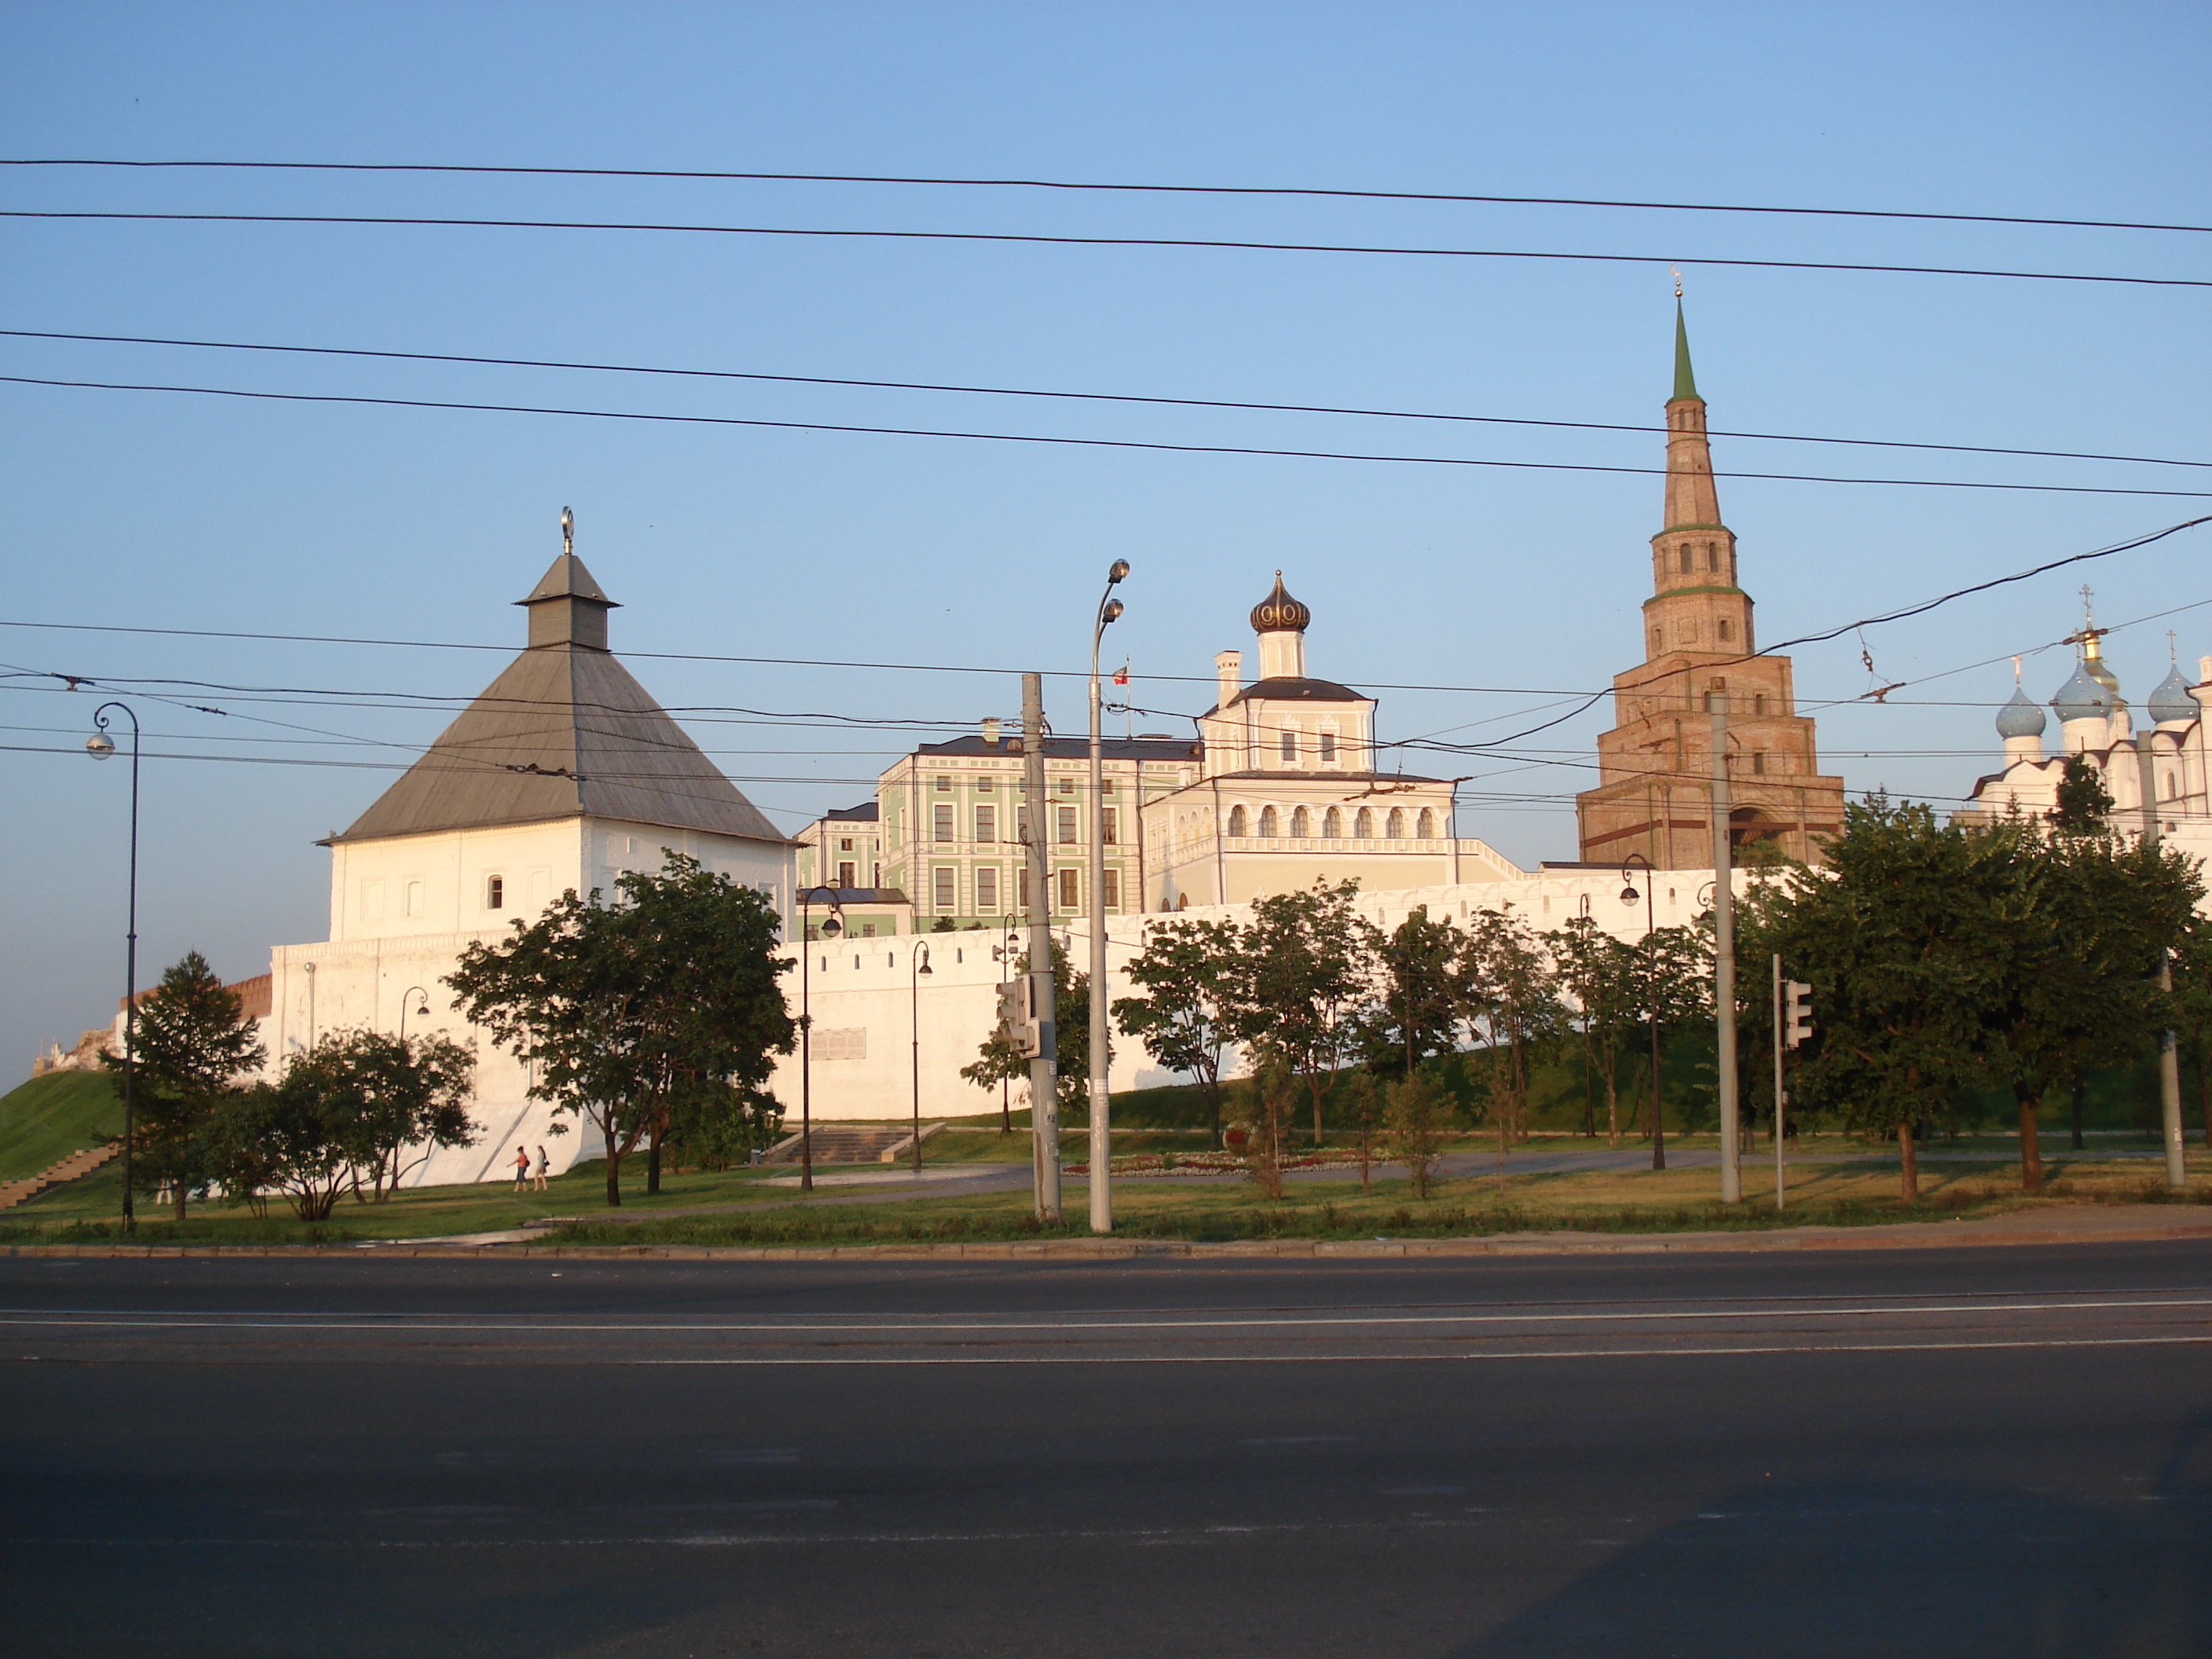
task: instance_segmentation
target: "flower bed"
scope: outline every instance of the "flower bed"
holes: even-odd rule
[[[1114,1158],[1110,1170],[1115,1176],[1153,1177],[1243,1176],[1250,1173],[1250,1160],[1231,1153],[1211,1152],[1185,1154],[1143,1154]],[[1346,1149],[1327,1149],[1291,1156],[1281,1162],[1285,1171],[1320,1168],[1358,1167],[1358,1153]],[[1087,1161],[1063,1164],[1062,1174],[1073,1176],[1088,1175],[1091,1166]]]

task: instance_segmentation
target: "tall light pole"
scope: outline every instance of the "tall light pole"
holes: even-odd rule
[[[813,1186],[811,1139],[811,963],[812,942],[810,938],[811,908],[817,894],[823,894],[831,914],[826,917],[822,931],[823,939],[834,939],[842,930],[842,907],[834,888],[802,888],[798,895],[801,910],[802,1013],[800,1025],[802,1069],[802,1131],[800,1139],[801,1191],[811,1192]]]
[[[910,1019],[912,1039],[913,1112],[912,1137],[914,1169],[918,1177],[922,1171],[922,1159],[919,1109],[920,1093],[919,977],[931,975],[929,946],[917,939],[910,957]]]
[[[1640,853],[1630,854],[1621,866],[1624,885],[1620,901],[1632,906],[1641,896],[1647,909],[1646,963],[1649,993],[1648,1012],[1650,1034],[1650,1085],[1652,1102],[1653,1170],[1665,1170],[1661,1085],[1662,1081],[1658,983],[1656,953],[1655,870],[1649,859]],[[1634,867],[1640,865],[1645,874],[1645,889],[1640,896],[1633,881]]]
[[[2168,1188],[2181,1191],[2187,1184],[2176,1032],[2170,1029],[2160,1032],[2158,1051],[2161,1108],[2161,1131]],[[2155,728],[2148,727],[2137,736],[2138,780],[2142,819],[2142,841],[2147,848],[2157,847],[2160,829],[2153,745]],[[2159,984],[2164,992],[2172,992],[2172,950],[2160,949]]]
[[[1726,691],[1711,691],[1705,699],[1711,722],[1711,808],[1714,870],[1715,969],[1714,983],[1723,1200],[1730,1204],[1741,1201],[1733,900],[1731,802],[1729,768],[1728,699]]]
[[[118,710],[130,720],[132,730],[128,854],[125,997],[124,1003],[125,1042],[123,1086],[124,1127],[121,1158],[123,1226],[126,1233],[135,1231],[132,1160],[132,1143],[135,1132],[134,1105],[137,856],[139,809],[140,724],[133,708],[118,700],[101,704],[92,715],[96,732],[86,741],[87,752],[102,761],[115,753],[115,743],[107,734],[111,710]]]
[[[1057,1226],[1061,1221],[1057,1085],[1056,978],[1052,951],[1050,874],[1045,826],[1047,775],[1041,673],[1025,672],[1023,677],[1024,791],[1030,804],[1025,848],[1030,901],[1028,921],[1031,1011],[1037,1030],[1037,1048],[1030,1066],[1034,1172],[1036,1213],[1042,1224]]]
[[[402,995],[398,1034],[403,1046],[406,1039],[406,1025],[410,1003],[421,1003],[416,1011],[417,1018],[427,1018],[430,1012],[427,1001],[427,991],[418,986],[410,988]]]
[[[1091,1228],[1097,1235],[1112,1231],[1111,1164],[1108,1054],[1108,955],[1104,892],[1105,854],[1103,838],[1102,706],[1100,651],[1103,630],[1123,613],[1122,604],[1112,596],[1114,588],[1130,574],[1128,562],[1118,559],[1110,566],[1094,623],[1089,686],[1090,858],[1089,907],[1091,936],[1089,1016],[1089,1180]]]

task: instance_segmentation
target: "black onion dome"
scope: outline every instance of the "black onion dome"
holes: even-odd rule
[[[1250,623],[1255,632],[1290,631],[1303,632],[1310,623],[1312,615],[1309,607],[1289,594],[1284,587],[1281,571],[1277,570],[1273,592],[1250,612]]]

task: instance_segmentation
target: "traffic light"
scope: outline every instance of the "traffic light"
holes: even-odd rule
[[[1034,1008],[1036,975],[1024,975],[1001,983],[999,988],[999,1030],[1020,1057],[1034,1058],[1041,1052],[1041,1036]]]
[[[1796,1049],[1813,1036],[1813,1020],[1811,1005],[1812,987],[1807,983],[1792,980],[1784,981],[1784,1017],[1783,1029],[1783,1039],[1785,1048]]]

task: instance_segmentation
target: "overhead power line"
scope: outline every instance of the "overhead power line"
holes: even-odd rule
[[[1649,254],[1308,242],[1225,239],[1086,235],[1031,233],[736,225],[708,223],[500,218],[452,216],[339,215],[27,210],[0,210],[0,217],[18,220],[561,230],[851,240],[869,240],[1351,254],[1401,257],[1628,264],[1662,267],[1680,264],[1731,268],[1931,275],[2124,285],[2212,288],[2212,279],[1917,264]]]
[[[880,389],[1170,407],[1342,416],[1401,420],[1644,434],[1665,433],[1664,425],[1567,421],[1333,405],[980,386],[487,356],[0,328],[0,337],[376,360],[429,362],[870,389]],[[1767,433],[1709,428],[1709,437],[2210,468],[2212,461],[2027,448]]]
[[[149,392],[265,401],[535,415],[675,424],[921,437],[1159,453],[1238,455],[1425,465],[1665,477],[1666,468],[1405,454],[1246,445],[1209,444],[745,417],[346,394],[291,392],[162,383],[122,382],[0,374],[0,383],[125,392]],[[1729,470],[1712,472],[1718,478],[1845,484],[2207,499],[2212,492],[2127,487],[1814,475]]]
[[[648,179],[1000,188],[1056,191],[1395,201],[1830,217],[2212,234],[2212,226],[2008,215],[1780,205],[1700,203],[1304,186],[1266,186],[1059,180],[1014,178],[461,164],[88,158],[0,158],[0,166],[161,170],[180,169]]]

